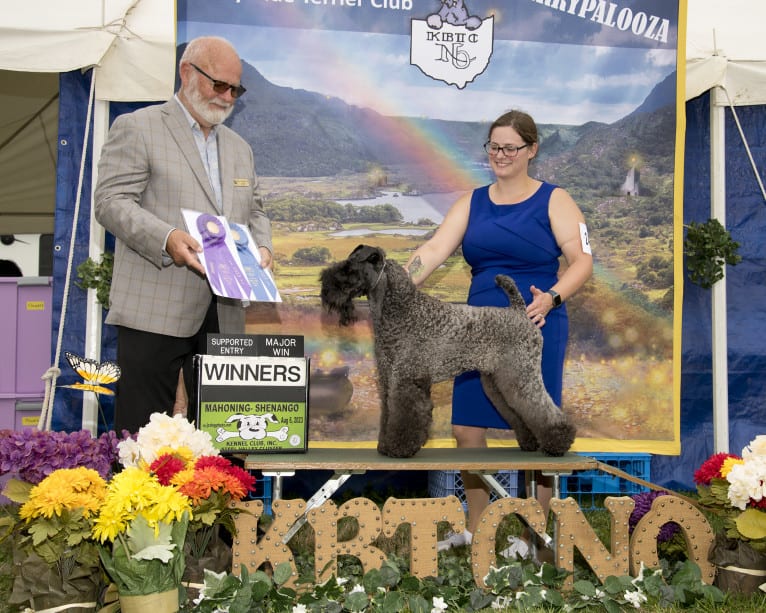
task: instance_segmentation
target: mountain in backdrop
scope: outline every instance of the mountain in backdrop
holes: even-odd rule
[[[383,167],[421,191],[450,191],[468,187],[451,183],[447,177],[442,185],[424,185],[423,164],[428,164],[428,151],[424,156],[422,134],[439,135],[438,141],[451,143],[450,151],[441,153],[458,157],[462,165],[485,164],[486,156],[481,147],[486,135],[487,123],[385,116],[373,110],[348,104],[340,99],[304,90],[278,86],[264,78],[256,68],[244,61],[242,81],[249,90],[238,103],[227,123],[250,143],[255,153],[257,171],[261,176],[318,177],[366,171],[372,167]],[[660,172],[673,172],[674,139],[668,139],[668,131],[675,127],[675,71],[654,88],[641,105],[624,118],[611,124],[589,122],[580,126],[540,125],[541,147],[538,163],[543,167],[555,160],[556,175],[565,176],[569,174],[568,168],[582,172],[582,155],[590,156],[589,165],[605,165],[610,183],[621,184],[626,168],[623,159],[630,153],[637,153],[645,159],[659,160]]]

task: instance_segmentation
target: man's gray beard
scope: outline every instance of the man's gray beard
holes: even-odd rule
[[[226,109],[219,107],[211,108],[210,101],[203,98],[198,90],[195,88],[189,92],[189,100],[195,112],[203,119],[211,125],[217,125],[223,123],[235,108],[233,104]]]

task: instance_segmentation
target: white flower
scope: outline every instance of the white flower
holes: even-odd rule
[[[491,604],[491,608],[495,610],[504,610],[510,607],[513,601],[512,597],[504,596],[497,596]]]
[[[126,467],[134,467],[138,465],[141,456],[140,447],[136,441],[131,438],[118,442],[118,450],[119,460],[122,465]]]
[[[292,613],[307,613],[307,608],[305,604],[296,604],[298,605],[294,605],[292,609]]]
[[[433,597],[432,603],[433,605],[430,613],[441,613],[447,610],[447,605],[442,597]]]
[[[742,452],[742,458],[746,460],[754,456],[766,457],[766,435],[758,435],[755,439],[751,441],[749,445],[744,448]]]
[[[337,577],[336,580],[338,586],[342,586],[346,583],[347,583],[349,579],[345,577]]]
[[[350,593],[365,592],[365,591],[364,587],[360,584],[355,584]]]
[[[124,466],[138,466],[143,462],[150,464],[156,459],[160,450],[164,448],[175,448],[185,447],[192,451],[194,459],[204,456],[219,455],[219,451],[213,446],[212,438],[209,433],[199,430],[190,422],[180,415],[170,416],[163,413],[153,413],[148,424],[140,428],[135,441],[131,439],[121,441],[118,445],[120,461]]]
[[[624,595],[625,600],[631,604],[636,608],[640,608],[642,603],[647,601],[647,599],[641,591],[626,591]]]
[[[766,458],[752,456],[741,464],[735,464],[727,476],[727,480],[730,485],[727,495],[732,505],[744,511],[750,499],[759,501],[766,496]]]

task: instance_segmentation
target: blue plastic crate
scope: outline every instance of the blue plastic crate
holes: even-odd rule
[[[429,471],[428,480],[428,486],[429,496],[435,498],[455,495],[462,503],[464,510],[467,510],[467,502],[465,496],[464,485],[461,476],[460,471]],[[513,471],[508,470],[500,471],[494,475],[498,482],[506,491],[510,496],[516,497],[518,489],[518,471]],[[491,491],[490,501],[497,500],[497,495]]]
[[[274,477],[268,476],[264,476],[258,471],[250,471],[256,477],[255,490],[249,494],[248,498],[251,500],[262,500],[264,507],[264,514],[272,515],[273,484],[272,481]]]
[[[626,496],[648,491],[648,488],[632,482],[620,477],[611,475],[598,470],[575,471],[572,475],[560,476],[561,498],[571,497],[575,498],[582,509],[591,510],[603,507],[602,502],[603,497],[607,495]],[[651,454],[646,453],[634,454],[608,453],[580,453],[580,455],[596,459],[600,462],[619,469],[632,476],[648,481],[650,480],[650,466]]]

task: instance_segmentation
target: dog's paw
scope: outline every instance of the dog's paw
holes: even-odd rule
[[[538,441],[533,435],[525,436],[521,436],[518,430],[516,433],[517,441],[521,450],[526,451],[533,452],[538,450],[540,446]]]
[[[414,456],[420,448],[419,446],[390,445],[379,442],[377,449],[379,453],[388,457],[397,458],[408,458]]]
[[[576,434],[576,430],[574,426],[568,422],[554,425],[547,430],[546,439],[541,445],[541,449],[546,455],[558,457],[564,455],[571,447],[574,441]]]

